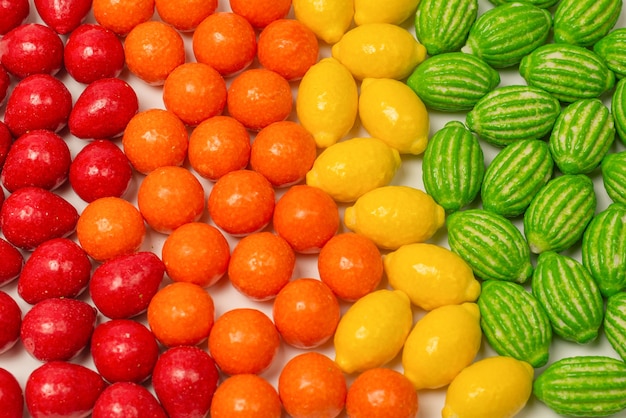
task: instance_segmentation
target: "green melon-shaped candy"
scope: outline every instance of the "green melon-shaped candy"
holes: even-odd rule
[[[603,185],[608,195],[614,203],[619,203],[626,204],[626,151],[622,151],[617,153],[610,153],[606,155],[601,164]]]
[[[603,324],[605,333],[609,342],[613,348],[624,361],[626,361],[626,292],[618,292],[607,298],[605,314]]]
[[[449,248],[463,258],[472,268],[476,276],[486,279],[510,281],[518,283],[523,283],[532,275],[533,269],[530,258],[530,251],[523,235],[520,231],[509,219],[495,213],[480,209],[470,209],[453,213],[447,217],[448,240]]]
[[[581,263],[574,259],[551,251],[540,254],[531,281],[533,294],[545,310],[556,334],[567,340],[582,344],[590,342],[597,338],[599,329],[603,322],[604,302],[598,286],[591,275]]]
[[[539,140],[521,140],[513,143],[502,149],[493,159],[486,169],[481,191],[483,208],[509,218],[523,214],[536,194],[552,177],[554,164],[546,142]]]
[[[466,44],[461,51],[476,55],[495,68],[504,68],[518,64],[522,58],[546,42],[552,26],[552,17],[549,11],[529,4],[516,2],[502,4],[487,11],[478,17],[470,30]]]
[[[490,0],[491,3],[497,6],[502,4],[509,3],[517,2],[530,4],[535,6],[541,8],[547,9],[557,4],[559,0]]]
[[[416,11],[415,22],[416,38],[426,47],[428,54],[432,56],[448,52],[459,51],[465,43],[470,29],[476,19],[478,12],[478,0],[421,0]]]
[[[605,417],[619,412],[626,409],[626,363],[621,360],[606,356],[574,356],[561,359],[549,365],[536,379],[533,386],[533,393],[538,399],[557,413],[564,416],[589,417]]]
[[[592,46],[609,32],[615,25],[619,18],[622,6],[622,0],[561,0],[556,9],[554,15],[553,29],[555,42],[572,44],[587,47]]]
[[[460,52],[451,52],[437,55],[428,59],[418,66],[408,78],[407,83],[430,109],[451,112],[470,110],[484,96],[498,86],[500,79],[499,73],[478,57]]]
[[[609,150],[615,139],[614,120],[608,108],[598,99],[581,99],[563,109],[556,121],[549,139],[550,150],[554,161],[560,171],[566,174],[581,174],[589,173],[597,167]]]
[[[490,280],[483,283],[481,294],[477,301],[481,314],[481,328],[489,343],[498,354],[508,356],[528,362],[534,367],[540,367],[546,364],[549,358],[549,350],[552,340],[552,328],[548,317],[543,308],[531,293],[527,291],[520,284],[504,281]]]
[[[484,175],[485,168],[484,155],[477,138],[459,121],[450,121],[442,129],[435,133],[429,142],[424,153],[422,168],[422,177],[425,190],[435,201],[447,211],[451,212],[461,209],[474,201],[479,193]]]
[[[598,284],[604,296],[608,297],[626,288],[626,204],[612,203],[605,209],[593,217],[584,233],[582,241],[582,263],[590,272]]]
[[[593,45],[593,51],[604,60],[609,69],[611,69],[615,74],[620,79],[626,76],[626,28],[620,28],[612,31]]]
[[[619,139],[626,145],[626,79],[622,79],[617,82],[611,101],[611,110],[614,120],[616,131]]]

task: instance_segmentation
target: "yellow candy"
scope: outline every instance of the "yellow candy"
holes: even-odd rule
[[[360,25],[368,23],[383,23],[400,24],[404,22],[410,17],[414,17],[420,0],[388,0],[384,1],[376,0],[354,0],[354,20],[356,25]]]
[[[333,44],[340,40],[349,27],[352,21],[354,13],[354,0],[292,0],[295,18],[311,29],[319,39],[329,44]]]

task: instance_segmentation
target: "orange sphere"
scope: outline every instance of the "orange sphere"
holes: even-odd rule
[[[169,233],[187,223],[198,221],[203,213],[205,199],[203,187],[196,177],[185,168],[173,166],[165,166],[157,169],[148,174],[140,184],[137,197],[139,210],[150,227],[158,232]]]
[[[278,394],[275,388],[266,379],[254,374],[240,374],[227,377],[217,388],[213,396],[210,409],[210,417],[215,418],[280,418],[282,413],[282,408]]]
[[[171,26],[163,22],[150,20],[137,25],[128,33],[124,44],[126,64],[131,73],[150,85],[162,85],[170,73],[177,67],[185,62],[185,46],[182,36]]]
[[[282,18],[286,17],[291,7],[292,0],[229,0],[231,10],[247,19],[255,28],[262,29],[273,21]]]
[[[97,23],[120,36],[125,36],[136,26],[141,23],[149,21],[153,16],[155,8],[155,0],[128,0],[124,1],[114,0],[93,0],[92,5],[92,9],[94,17]]]
[[[228,241],[218,229],[208,224],[199,222],[191,222],[183,225],[174,230],[165,240],[162,247],[162,259],[165,265],[168,276],[175,281],[190,282],[203,287],[213,286],[227,271],[230,257],[230,249]]]
[[[138,209],[126,200],[116,197],[104,197],[95,200],[88,204],[82,212],[78,220],[76,230],[78,241],[85,252],[95,260],[102,262],[118,256],[134,253],[141,247],[146,233],[144,221]]]
[[[218,0],[155,0],[155,4],[157,12],[162,21],[171,25],[178,30],[183,32],[192,31],[208,16],[215,12],[218,5]]]

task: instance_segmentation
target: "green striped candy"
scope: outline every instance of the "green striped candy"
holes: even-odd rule
[[[626,79],[621,79],[616,85],[612,96],[611,105],[611,109],[618,138],[626,145]]]
[[[557,4],[559,0],[502,0],[490,0],[491,3],[497,6],[507,3],[518,2],[530,4],[535,6],[541,8],[547,9]]]
[[[430,109],[452,112],[471,110],[477,102],[500,83],[500,74],[479,58],[475,56],[457,52],[438,54],[428,59],[418,66],[408,78],[407,83]]]
[[[593,217],[596,209],[597,201],[592,181],[588,176],[581,174],[575,175],[563,175],[550,180],[536,195],[525,212],[523,222],[525,236],[532,252],[538,254],[547,251],[561,252],[569,248],[581,239],[587,225]]]
[[[619,203],[626,204],[626,151],[608,154],[603,160],[601,165],[602,171],[602,178],[604,187],[608,195],[614,203]]]
[[[479,193],[484,175],[485,165],[483,152],[477,139],[460,121],[450,121],[431,138],[424,153],[422,167],[424,190],[441,206],[448,212],[456,211],[468,205],[474,201]]]
[[[605,333],[610,344],[622,359],[626,361],[626,292],[618,292],[607,298],[605,314],[603,323]]]
[[[478,12],[478,0],[421,0],[416,11],[415,22],[416,38],[425,46],[429,55],[433,56],[448,52],[459,51],[465,43],[470,29],[476,19]]]
[[[494,68],[504,68],[518,64],[522,58],[546,42],[552,26],[552,17],[549,11],[532,5],[519,2],[509,3],[508,2],[487,11],[478,17],[471,29],[465,45],[461,50],[478,56]]]
[[[582,263],[590,272],[598,284],[604,296],[608,297],[626,288],[626,204],[613,203],[596,215],[589,224],[583,236],[582,243]]]
[[[561,359],[548,366],[536,379],[533,386],[533,393],[538,399],[560,415],[584,417],[600,417],[607,416],[620,412],[626,408],[626,362],[606,356],[574,356]]]
[[[554,15],[554,38],[555,42],[572,44],[587,47],[592,46],[609,32],[615,25],[619,17],[622,6],[622,0],[561,0],[556,9]]]
[[[616,135],[613,118],[608,108],[598,99],[581,99],[567,106],[560,114],[556,121],[549,139],[550,150],[555,163],[563,174],[584,174],[593,171],[600,163],[609,150],[615,139]]]
[[[551,251],[547,251],[541,254],[538,258],[531,282],[533,294],[546,311],[555,333],[564,339],[581,344],[590,342],[597,338],[599,329],[603,320],[604,302],[600,291],[592,276],[581,263],[574,259]]]
[[[547,143],[540,140],[525,140],[515,142],[501,150],[493,159],[486,169],[481,191],[483,208],[509,218],[523,214],[536,194],[552,177],[554,163],[551,157]]]
[[[488,342],[497,353],[528,362],[535,368],[545,365],[549,358],[549,350],[552,339],[552,330],[550,322],[543,308],[531,293],[527,291],[520,284],[504,281],[490,280],[483,283],[481,293],[477,301],[481,315],[481,327]]]
[[[533,269],[530,258],[530,251],[523,235],[520,231],[509,219],[489,211],[478,209],[470,209],[454,213],[447,217],[448,243],[451,249],[467,262],[473,270],[475,275],[483,279],[502,280],[523,283],[531,276]]]
[[[620,28],[612,31],[593,45],[593,50],[597,55],[603,59],[606,64],[615,74],[620,79],[626,76],[626,28]]]

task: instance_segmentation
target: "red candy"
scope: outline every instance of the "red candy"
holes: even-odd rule
[[[79,26],[86,17],[91,8],[92,0],[34,0],[34,4],[40,17],[47,25],[60,34],[65,34],[69,33]]]
[[[14,28],[0,39],[0,59],[2,64],[8,72],[21,79],[34,74],[42,74],[55,75],[62,68],[64,51],[63,41],[58,34],[48,27],[37,23],[27,23]]]
[[[8,196],[0,211],[0,227],[7,241],[20,249],[32,251],[39,245],[52,238],[67,237],[75,230],[79,215],[75,207],[62,197],[45,189],[34,187],[23,187]]]
[[[133,174],[132,167],[126,156],[120,148],[108,140],[97,140],[88,144],[74,157],[69,170],[69,181],[73,189],[80,198],[87,202],[91,202],[101,197],[122,197],[129,188]]]
[[[4,120],[14,137],[18,137],[31,130],[40,129],[45,129],[57,132],[67,125],[72,106],[72,96],[66,86],[59,79],[47,74],[35,74],[23,79],[16,85],[7,102]]]
[[[107,385],[98,373],[82,365],[59,361],[52,361],[44,364],[33,371],[27,380],[25,387],[25,401],[27,409],[32,418],[65,417],[85,417],[89,415],[98,397]]]
[[[20,330],[22,319],[22,312],[16,301],[7,293],[3,291],[0,291],[0,355],[13,347],[20,337]],[[3,388],[0,382],[0,405],[4,405],[2,402],[2,393]],[[2,415],[0,412],[0,418]]]
[[[5,0],[0,2],[0,35],[3,35],[23,23],[29,15],[30,9],[29,0]]]
[[[18,281],[18,293],[28,304],[34,304],[48,298],[57,297],[74,298],[81,294],[87,287],[91,273],[91,262],[84,250],[73,241],[67,238],[53,238],[37,246],[25,263]]]
[[[91,354],[96,368],[103,378],[112,383],[124,381],[139,383],[143,382],[151,375],[159,354],[159,347],[156,339],[150,330],[140,323],[129,319],[118,319],[105,322],[97,326],[93,333],[91,343]]]
[[[128,255],[120,256],[105,262],[96,268],[89,283],[89,291],[93,302],[102,314],[112,319],[119,319],[130,318],[146,311],[149,303],[158,290],[165,274],[165,266],[159,257],[150,252],[139,252]]]
[[[7,369],[0,368],[0,388],[3,388],[0,392],[0,404],[3,408],[0,411],[0,418],[9,418],[22,417],[24,409],[24,398],[21,386],[15,377]]]
[[[117,382],[107,387],[100,395],[96,401],[92,414],[92,418],[168,418],[162,407],[153,395],[144,386],[130,382]]]
[[[21,327],[20,336],[25,350],[35,358],[43,362],[56,361],[67,361],[73,358],[86,347],[93,332],[95,324],[97,312],[94,308],[85,302],[79,300],[64,298],[48,298],[34,305],[24,316]]]
[[[10,131],[8,127],[4,123],[0,121],[0,171],[3,166],[10,148],[12,145],[13,139]]]
[[[137,95],[131,86],[123,80],[116,78],[104,78],[95,81],[88,85],[78,98],[69,115],[68,125],[71,133],[78,138],[87,139],[100,139],[113,138],[121,135],[129,122],[137,112],[139,105]]]
[[[116,77],[122,72],[125,62],[124,48],[120,40],[114,32],[100,25],[87,23],[80,26],[71,32],[66,43],[64,53],[64,62],[67,72],[78,82],[88,84],[101,78]]]
[[[10,78],[7,72],[4,67],[0,64],[0,104],[1,106],[4,102],[5,98],[7,97],[8,89],[10,85]]]
[[[68,178],[71,161],[70,149],[65,141],[56,133],[46,130],[34,130],[26,133],[17,139],[10,148],[2,171],[0,175],[0,182],[10,193],[22,187],[33,186],[49,190],[54,190],[64,183]]]
[[[17,248],[4,239],[0,238],[0,260],[3,260],[0,264],[0,287],[5,285],[16,279],[20,274],[24,264],[24,258]],[[0,197],[0,205],[2,204],[2,200]]]

